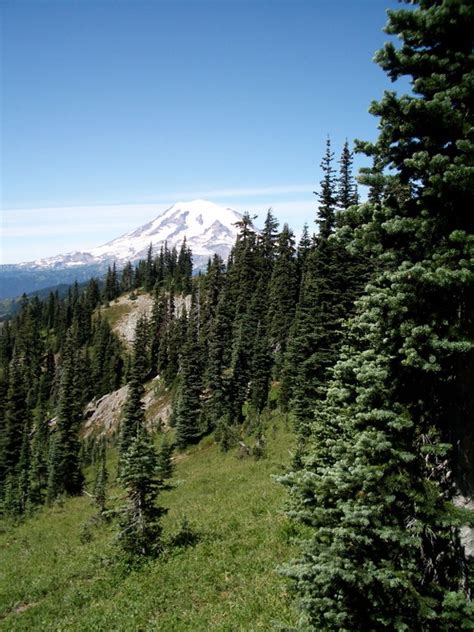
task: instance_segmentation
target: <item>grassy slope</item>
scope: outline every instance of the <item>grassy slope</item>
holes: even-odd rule
[[[109,322],[112,329],[118,322],[122,318],[133,311],[134,306],[132,302],[126,302],[116,303],[112,302],[108,307],[101,307],[101,315],[106,318]]]
[[[129,573],[119,562],[114,561],[114,525],[92,529],[92,541],[81,542],[82,524],[93,515],[94,509],[88,497],[70,499],[63,506],[48,509],[18,526],[4,530],[0,535],[0,630],[81,630],[85,631],[118,630],[223,630],[271,630],[275,622],[292,623],[294,619],[284,581],[275,571],[276,566],[291,557],[290,528],[281,511],[285,493],[270,475],[281,472],[283,464],[287,463],[293,439],[289,432],[280,427],[268,436],[268,458],[258,462],[249,457],[238,459],[235,452],[223,454],[209,438],[180,457],[174,478],[175,488],[162,494],[161,502],[170,509],[165,521],[165,538],[176,532],[185,514],[202,537],[193,547],[173,547],[161,558]]]

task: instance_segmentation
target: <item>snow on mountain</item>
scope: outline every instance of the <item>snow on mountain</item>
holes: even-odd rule
[[[86,252],[75,252],[34,261],[18,265],[38,269],[51,269],[72,268],[84,265],[105,264],[115,261],[120,265],[129,261],[133,262],[145,257],[151,243],[156,254],[160,248],[166,242],[169,248],[175,246],[179,247],[185,237],[193,253],[193,257],[196,269],[202,267],[215,252],[225,259],[228,255],[238,232],[235,223],[241,219],[242,215],[233,209],[221,206],[207,200],[195,200],[188,202],[178,202],[150,222],[103,245]]]
[[[195,257],[208,257],[215,253],[226,257],[235,240],[237,232],[235,224],[242,216],[236,211],[205,200],[195,200],[191,202],[178,202],[152,221],[137,229],[99,247],[91,250],[91,255],[96,258],[113,258],[119,261],[142,259],[146,254],[151,242],[156,250],[167,241],[168,247],[179,246],[185,237]]]

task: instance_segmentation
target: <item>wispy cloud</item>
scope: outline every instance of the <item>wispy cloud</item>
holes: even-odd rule
[[[311,195],[315,184],[295,184],[275,185],[256,187],[237,187],[189,190],[174,191],[156,195],[152,200],[145,202],[141,201],[121,203],[109,203],[99,204],[95,203],[79,205],[47,206],[5,208],[1,210],[2,217],[7,218],[19,214],[28,214],[35,215],[41,212],[43,220],[46,215],[60,211],[66,213],[70,212],[74,213],[83,212],[90,214],[99,210],[103,213],[108,213],[112,214],[118,211],[123,211],[132,208],[137,211],[145,211],[156,208],[156,206],[166,204],[171,205],[180,200],[187,200],[198,198],[237,198],[283,196],[300,193]]]
[[[231,198],[236,198],[255,196],[264,196],[285,195],[297,193],[310,193],[314,188],[314,184],[289,184],[285,185],[277,185],[257,187],[248,187],[220,188],[207,190],[187,192],[182,192],[174,193],[175,197],[188,197]]]
[[[74,228],[70,223],[58,223],[54,225],[39,225],[17,226],[7,226],[2,228],[2,236],[5,238],[20,238],[63,235],[72,229],[79,230],[80,234],[93,233],[104,230],[110,230],[111,227],[110,222],[99,222],[89,224],[81,223]],[[114,230],[120,230],[125,229],[129,226],[129,222],[115,222],[113,226]]]

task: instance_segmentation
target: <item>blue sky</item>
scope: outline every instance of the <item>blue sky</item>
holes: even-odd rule
[[[382,71],[371,61],[374,53],[388,37],[381,31],[386,21],[385,10],[399,4],[390,0],[217,0],[213,1],[67,0],[45,1],[3,0],[0,7],[2,21],[1,114],[1,159],[2,263],[10,263],[95,246],[147,221],[178,200],[205,197],[238,209],[262,212],[271,205],[281,221],[287,221],[296,229],[314,219],[315,199],[312,193],[320,180],[319,165],[328,133],[338,155],[345,138],[375,138],[377,121],[366,112],[371,101],[392,87]]]

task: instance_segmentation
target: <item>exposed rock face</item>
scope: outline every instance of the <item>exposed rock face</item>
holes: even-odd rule
[[[118,427],[119,422],[122,413],[122,409],[127,397],[128,391],[128,385],[127,385],[111,393],[106,394],[97,400],[92,400],[86,407],[84,413],[86,420],[84,426],[84,436],[88,437],[92,435],[108,435],[113,434]]]
[[[113,330],[129,345],[133,344],[134,334],[138,320],[143,316],[150,317],[153,303],[152,297],[148,294],[139,294],[134,301],[125,296],[121,297],[113,304],[119,306],[126,306],[128,310],[113,326]]]
[[[466,555],[472,559],[474,556],[474,527],[465,526],[460,529],[461,542],[464,547]],[[474,511],[474,500],[463,496],[457,496],[454,500],[454,504],[459,507],[462,507]]]
[[[121,297],[111,305],[126,308],[126,312],[119,318],[112,328],[130,347],[133,343],[135,330],[138,320],[143,316],[150,317],[152,312],[153,298],[148,294],[140,294],[133,300],[125,296]],[[176,315],[181,314],[184,306],[189,310],[191,302],[191,295],[185,297],[179,296],[175,296],[175,311]]]
[[[83,428],[83,436],[86,438],[94,436],[109,436],[114,434],[118,431],[123,410],[128,393],[128,384],[119,389],[87,404],[84,413],[85,420]],[[170,396],[166,394],[156,397],[154,385],[158,378],[154,378],[142,399],[145,409],[147,427],[151,430],[167,428],[171,412]]]

